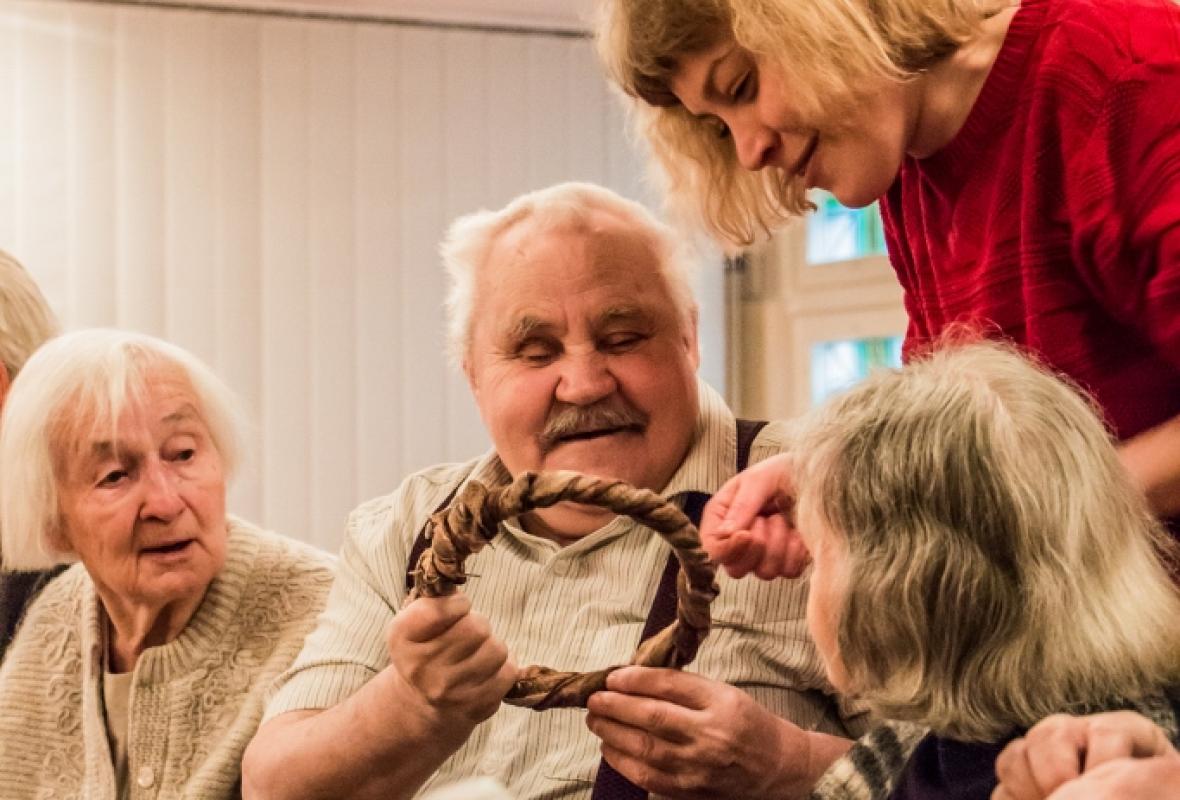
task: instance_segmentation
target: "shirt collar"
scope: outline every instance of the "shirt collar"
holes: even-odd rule
[[[713,494],[733,475],[736,459],[736,424],[734,416],[721,396],[702,380],[698,378],[699,411],[693,442],[688,453],[664,489],[660,492],[661,496],[669,498],[689,492]]]

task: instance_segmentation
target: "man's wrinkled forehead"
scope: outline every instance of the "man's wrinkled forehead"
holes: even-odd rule
[[[525,261],[555,238],[564,238],[597,262],[607,263],[615,259],[635,260],[640,255],[647,265],[633,264],[634,267],[648,266],[653,269],[658,269],[658,256],[650,232],[634,221],[612,210],[595,208],[567,216],[555,217],[536,214],[512,222],[498,234],[482,271],[490,274],[506,265]]]

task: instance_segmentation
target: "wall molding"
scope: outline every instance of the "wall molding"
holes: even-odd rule
[[[56,2],[167,8],[180,10],[268,16],[355,23],[359,22],[414,27],[428,27],[486,32],[536,34],[576,38],[589,37],[590,0],[494,0],[341,0],[48,0]]]

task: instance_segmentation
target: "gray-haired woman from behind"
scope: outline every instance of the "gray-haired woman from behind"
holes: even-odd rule
[[[144,335],[93,329],[65,335],[44,346],[26,364],[11,388],[0,431],[0,521],[5,569],[38,569],[69,561],[80,561],[49,586],[28,611],[0,672],[0,781],[5,798],[125,797],[218,798],[238,796],[241,755],[261,718],[268,683],[292,662],[324,601],[331,582],[331,558],[315,549],[264,531],[225,513],[225,489],[240,450],[230,393],[208,368],[184,350]]]
[[[778,507],[794,507],[768,535],[773,538],[800,536],[812,558],[807,619],[831,683],[843,693],[858,696],[881,718],[916,723],[930,730],[909,756],[886,752],[887,735],[870,733],[816,788],[821,797],[841,786],[853,796],[910,800],[987,800],[997,786],[996,759],[1006,744],[1052,714],[1133,709],[1153,719],[1174,742],[1180,742],[1180,593],[1166,566],[1176,550],[1120,461],[1109,433],[1082,393],[1000,344],[953,345],[895,371],[877,373],[820,409],[802,425],[789,455],[791,483]]]

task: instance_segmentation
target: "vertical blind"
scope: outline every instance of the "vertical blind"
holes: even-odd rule
[[[231,509],[283,532],[335,550],[348,510],[363,499],[392,490],[408,472],[439,461],[466,459],[489,445],[464,381],[443,357],[442,273],[435,249],[450,218],[483,207],[498,207],[520,192],[571,179],[596,181],[649,204],[642,156],[628,143],[621,105],[610,95],[587,40],[543,34],[465,30],[43,0],[4,0],[0,19],[0,244],[31,270],[67,327],[121,326],[168,338],[202,357],[236,390],[251,421],[248,461],[231,491]],[[705,364],[719,374],[720,303],[708,302],[721,273],[705,280]]]

